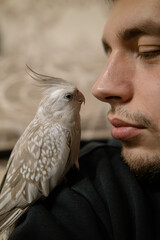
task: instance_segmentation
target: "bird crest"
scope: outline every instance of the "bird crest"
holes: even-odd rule
[[[48,76],[46,75],[40,74],[35,71],[32,69],[27,65],[26,66],[26,71],[30,77],[36,81],[38,86],[43,87],[45,89],[52,88],[56,88],[63,87],[61,88],[65,87],[64,88],[68,87],[72,87],[75,86],[71,83],[61,78]]]

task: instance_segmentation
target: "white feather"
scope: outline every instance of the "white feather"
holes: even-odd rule
[[[0,194],[0,231],[4,231],[10,227],[29,207],[33,203],[42,196],[48,196],[50,192],[62,179],[66,173],[75,163],[77,161],[80,141],[80,118],[79,113],[81,104],[84,100],[83,95],[71,84],[62,79],[58,79],[42,75],[31,71],[32,76],[45,87],[44,95],[41,101],[35,117],[26,129],[16,144],[7,165],[6,173],[2,182]],[[71,100],[64,97],[68,93],[73,95]]]

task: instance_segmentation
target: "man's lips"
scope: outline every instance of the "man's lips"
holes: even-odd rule
[[[144,126],[131,123],[126,122],[122,120],[115,118],[111,119],[109,119],[109,120],[113,126],[113,128],[111,130],[111,135],[115,138],[121,140],[126,140],[134,137],[138,135],[142,130],[142,129],[146,129],[145,128]]]

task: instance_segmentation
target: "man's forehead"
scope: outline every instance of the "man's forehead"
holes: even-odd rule
[[[132,37],[142,34],[159,35],[160,33],[160,1],[154,0],[144,0],[116,0],[111,9],[110,12],[106,26],[104,30],[103,40],[104,39],[108,39],[110,35],[114,34],[124,40],[130,39]],[[126,7],[124,9],[124,3],[126,3]],[[158,10],[157,6],[159,6]]]

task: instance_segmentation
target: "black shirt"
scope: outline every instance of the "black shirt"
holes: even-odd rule
[[[130,170],[128,166],[124,163],[120,156],[121,148],[108,143],[104,144],[92,142],[83,148],[80,154],[80,170],[72,169],[67,176],[67,180],[53,190],[47,199],[39,201],[29,209],[29,211],[23,216],[19,225],[10,236],[9,240],[43,240],[104,240],[160,240],[160,192],[159,187],[154,188],[138,181],[134,174]]]

